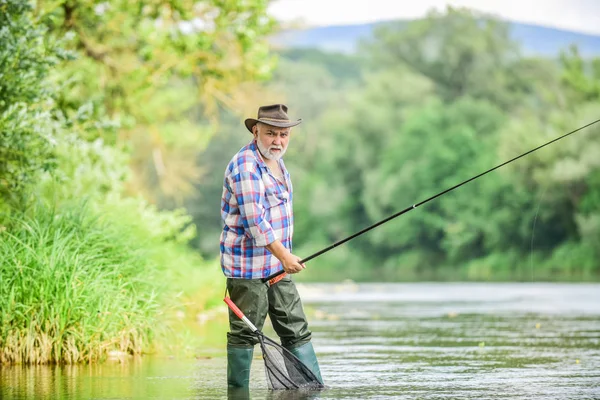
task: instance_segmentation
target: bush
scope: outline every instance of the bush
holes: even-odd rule
[[[154,339],[168,336],[175,312],[186,307],[186,295],[192,295],[195,288],[189,283],[191,274],[196,285],[206,285],[197,275],[205,270],[205,264],[199,256],[180,244],[186,240],[181,225],[187,219],[168,213],[158,213],[131,200],[118,207],[108,203],[104,206],[113,209],[91,212],[88,205],[67,206],[56,209],[40,203],[26,212],[4,221],[0,235],[0,363],[60,363],[92,362],[104,359],[110,350],[128,354],[139,354],[151,351]],[[196,311],[203,308],[213,292],[208,290],[204,299],[195,305]],[[150,230],[145,223],[153,220],[154,229]],[[215,274],[205,274],[212,279]]]
[[[116,349],[129,353],[140,353],[149,340],[158,305],[152,283],[156,268],[145,260],[143,250],[134,247],[121,232],[89,215],[84,207],[56,210],[39,205],[28,215],[14,216],[2,233],[0,244],[1,265],[0,298],[1,305],[0,324],[0,362],[30,363],[96,361],[109,350]]]

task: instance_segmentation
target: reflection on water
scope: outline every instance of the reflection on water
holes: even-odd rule
[[[227,400],[247,400],[253,398],[257,399],[262,398],[269,400],[308,400],[321,398],[323,391],[297,390],[276,390],[263,392],[261,397],[258,392],[252,391],[252,392],[247,388],[242,389],[240,388],[229,388],[227,394]]]
[[[122,364],[113,362],[92,366],[0,367],[0,399],[318,399],[415,399],[463,398],[468,399],[495,398],[600,398],[600,285],[504,284],[383,284],[347,285],[300,285],[314,335],[314,343],[328,389],[319,392],[267,391],[260,352],[256,350],[249,391],[227,390],[225,383],[226,362],[224,349],[215,349],[214,356],[199,360],[150,357]],[[265,333],[274,338],[273,332],[267,329]]]

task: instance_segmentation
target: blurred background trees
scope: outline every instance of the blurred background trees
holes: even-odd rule
[[[598,59],[583,59],[574,48],[566,48],[553,59],[524,55],[504,23],[469,10],[450,8],[443,12],[432,12],[427,18],[409,23],[386,24],[355,54],[334,54],[311,49],[283,50],[272,80],[264,85],[264,101],[286,101],[294,113],[306,121],[295,130],[286,162],[295,180],[296,253],[304,257],[404,208],[543,143],[599,118],[598,94]],[[357,279],[376,280],[468,279],[483,280],[596,280],[600,273],[598,237],[599,199],[600,127],[593,126],[463,187],[318,258],[298,279],[321,280]],[[249,140],[237,120],[208,146],[225,159],[210,167],[210,184],[201,181],[197,188],[213,207],[219,200],[223,165],[236,149]],[[195,223],[210,234],[199,242],[204,254],[217,254],[218,218],[210,209],[195,214]]]
[[[391,214],[564,133],[599,118],[600,60],[582,58],[576,47],[566,48],[554,58],[525,55],[503,22],[470,10],[450,8],[415,21],[384,24],[355,54],[339,54],[310,49],[272,49],[266,39],[278,26],[267,14],[267,1],[106,1],[66,0],[53,2],[39,1],[28,14],[24,5],[9,1],[15,15],[29,15],[29,26],[15,16],[2,32],[2,158],[0,184],[4,211],[41,197],[56,205],[82,199],[118,210],[122,201],[138,200],[148,219],[184,232],[190,247],[208,259],[218,257],[219,213],[223,169],[232,155],[252,138],[241,123],[263,103],[285,102],[304,123],[295,129],[286,161],[295,182],[296,254],[308,255]],[[320,257],[299,279],[320,280],[347,278],[373,280],[462,279],[514,279],[587,280],[599,277],[600,229],[600,128],[593,126],[468,185]]]

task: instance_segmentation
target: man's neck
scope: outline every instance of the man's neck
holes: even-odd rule
[[[266,165],[271,169],[278,168],[279,166],[279,165],[277,160],[273,160],[267,159],[263,156],[263,159]]]
[[[271,173],[278,177],[282,176],[283,175],[283,171],[280,166],[278,160],[274,160],[266,158],[259,150],[259,152],[265,164],[269,169]]]

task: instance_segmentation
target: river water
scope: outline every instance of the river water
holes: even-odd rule
[[[226,361],[224,349],[205,349],[204,354],[214,354],[200,359],[174,359],[151,357],[122,364],[111,362],[96,366],[30,367],[0,367],[0,399],[225,399],[229,398],[252,399],[600,399],[600,284],[465,284],[459,283],[427,284],[346,284],[322,284],[299,285],[313,334],[313,342],[328,389],[315,393],[267,390],[260,352],[256,348],[249,393],[227,392],[225,381]],[[267,336],[274,337],[272,329],[264,328]]]

